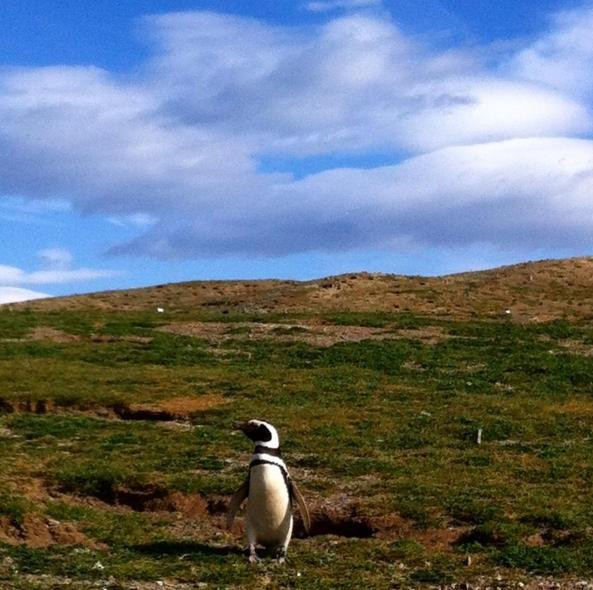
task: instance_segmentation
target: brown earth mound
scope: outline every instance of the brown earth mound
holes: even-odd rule
[[[225,398],[219,394],[208,394],[197,397],[176,397],[158,402],[158,404],[133,404],[116,409],[116,412],[124,419],[141,419],[161,421],[187,420],[194,414],[208,410],[212,408],[220,406],[226,402]]]
[[[73,524],[60,522],[55,520],[34,515],[26,515],[21,523],[15,523],[5,516],[0,516],[0,542],[12,545],[25,545],[32,548],[45,548],[55,544],[64,545],[80,545],[95,549],[105,547],[90,539],[76,528]]]

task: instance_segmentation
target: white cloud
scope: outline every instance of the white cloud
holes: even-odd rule
[[[166,258],[240,253],[278,255],[315,249],[331,251],[370,246],[401,248],[410,243],[463,244],[482,239],[496,244],[519,243],[531,247],[542,240],[556,240],[559,246],[578,241],[588,245],[593,223],[587,200],[590,188],[591,141],[570,138],[587,137],[592,133],[590,41],[576,12],[557,17],[549,30],[529,46],[491,63],[464,49],[436,50],[403,33],[393,21],[363,11],[328,20],[324,25],[305,29],[273,26],[256,20],[204,12],[175,13],[146,18],[144,24],[154,44],[154,56],[131,78],[90,67],[17,68],[0,71],[0,191],[33,199],[66,199],[78,210],[100,214],[113,222],[145,232],[131,243],[115,245],[113,251]],[[259,159],[352,155],[364,158],[366,153],[408,154],[403,164],[371,170],[333,170],[295,181],[289,175],[258,172]],[[29,273],[13,267],[0,267],[0,278],[13,284],[38,284],[98,278],[108,271],[72,268],[67,255],[54,252],[49,257],[54,267]],[[573,42],[577,77],[567,71]],[[580,11],[586,24],[591,13]]]
[[[20,268],[8,265],[0,265],[0,286],[25,285],[42,285],[71,283],[112,277],[122,274],[118,271],[83,268],[71,268],[74,257],[66,248],[50,248],[39,251],[39,256],[45,269],[28,272]]]
[[[510,61],[508,65],[510,71],[519,78],[545,84],[555,89],[568,92],[575,96],[593,98],[593,7],[557,13],[551,20],[550,30],[542,35],[529,46],[519,51]]]
[[[144,213],[137,213],[129,215],[108,217],[107,220],[114,225],[121,227],[133,227],[146,228],[156,223],[157,219],[152,215]]]
[[[0,304],[13,303],[49,297],[47,294],[26,289],[11,287],[4,287],[0,286]]]
[[[85,281],[113,277],[122,274],[116,271],[104,270],[98,270],[85,268],[58,270],[43,270],[28,272],[16,267],[5,265],[0,265],[0,285],[42,285],[67,283]]]
[[[451,79],[436,86],[430,83],[423,89],[424,95],[434,97],[422,108],[401,119],[399,127],[400,143],[414,150],[422,152],[453,145],[464,145],[511,138],[547,136],[579,135],[593,128],[593,121],[586,107],[576,101],[533,84],[521,83],[498,79],[492,76]]]
[[[225,218],[223,223],[185,224],[155,228],[120,251],[127,252],[149,252],[158,257],[173,257],[184,251],[188,256],[204,256],[213,250],[225,254],[266,255],[284,255],[297,251],[316,250],[330,252],[365,247],[406,249],[419,246],[461,246],[479,242],[531,249],[593,244],[593,141],[570,139],[518,139],[476,145],[447,148],[409,159],[398,165],[365,170],[355,169],[331,170],[294,182],[277,185],[260,208]]]
[[[11,222],[41,225],[55,224],[55,220],[51,219],[53,215],[62,213],[69,210],[70,206],[66,201],[29,199],[5,195],[0,197],[0,219]]]
[[[335,151],[350,152],[370,149],[425,150],[451,145],[517,137],[583,134],[593,129],[587,105],[550,87],[482,66],[469,51],[432,51],[404,35],[394,23],[383,18],[359,14],[336,18],[305,36],[299,30],[279,30],[250,20],[203,13],[182,13],[153,18],[149,21],[162,50],[152,65],[153,87],[176,108],[176,114],[188,125],[211,128],[240,142],[255,156],[262,153],[307,156]]]
[[[353,10],[377,6],[382,6],[382,0],[320,0],[318,1],[312,1],[305,4],[306,9],[312,12],[326,12],[343,9],[348,10]]]

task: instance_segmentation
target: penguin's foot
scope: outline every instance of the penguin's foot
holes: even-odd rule
[[[284,564],[286,561],[286,549],[282,547],[277,550],[276,555],[276,560],[278,564]]]
[[[249,561],[252,565],[253,564],[257,563],[262,560],[257,556],[255,548],[255,545],[250,545],[249,548]]]

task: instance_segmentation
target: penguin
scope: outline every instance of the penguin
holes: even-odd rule
[[[305,529],[308,533],[310,529],[310,516],[304,499],[296,484],[290,477],[285,464],[281,456],[278,432],[271,424],[260,420],[250,420],[246,422],[234,423],[235,428],[241,431],[254,442],[255,448],[250,460],[247,478],[232,496],[227,513],[227,528],[231,527],[237,512],[243,501],[247,498],[246,517],[246,527],[249,546],[249,562],[254,563],[260,560],[256,552],[256,546],[261,545],[275,550],[278,563],[284,563],[293,528],[292,501],[296,500],[303,519]]]

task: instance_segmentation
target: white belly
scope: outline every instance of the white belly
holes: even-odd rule
[[[256,543],[268,546],[282,545],[291,532],[292,518],[289,495],[285,481],[280,468],[273,465],[264,464],[253,467],[250,472],[250,484],[246,512],[248,530],[253,531]]]

